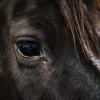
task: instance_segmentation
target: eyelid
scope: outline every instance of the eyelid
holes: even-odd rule
[[[50,60],[48,56],[48,55],[43,48],[42,46],[40,56],[36,56],[28,57],[24,56],[19,53],[18,54],[18,49],[16,44],[14,45],[15,47],[15,51],[16,57],[18,62],[28,67],[29,68],[36,65],[42,63],[47,64],[45,63],[50,62]],[[29,67],[29,66],[30,66],[31,67]]]
[[[37,43],[40,43],[40,40],[35,37],[29,36],[19,36],[21,37],[16,37],[14,40],[15,44],[16,43],[20,41],[33,41]]]
[[[30,29],[26,27],[27,28],[23,27],[25,28],[22,28],[21,27],[17,29],[15,28],[11,28],[11,30],[10,31],[12,40],[16,40],[18,38],[23,37],[27,37],[39,39],[43,38],[42,34],[43,35],[44,34],[40,31],[35,29],[31,29],[30,27]]]
[[[15,48],[17,53],[17,57],[21,57],[24,59],[32,61],[34,60],[35,61],[46,61],[47,63],[47,58],[46,60],[45,55],[41,49],[41,51],[40,56],[34,56],[30,57],[23,55],[17,47],[17,45],[15,45]],[[19,55],[20,56],[18,56],[18,55]]]

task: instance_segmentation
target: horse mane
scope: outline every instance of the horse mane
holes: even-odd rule
[[[95,0],[94,4],[96,8],[96,9],[100,10],[100,0]]]
[[[100,7],[100,5],[95,5],[97,4],[96,2],[94,3],[95,0],[94,1],[92,0],[60,0],[60,8],[62,13],[64,17],[64,19],[66,22],[67,26],[69,26],[70,31],[71,31],[74,43],[74,46],[77,53],[78,55],[77,44],[76,42],[78,38],[78,40],[81,46],[81,48],[84,54],[88,59],[93,61],[95,59],[99,59],[100,56],[97,44],[96,43],[97,39],[97,35],[93,21],[93,19],[92,10],[97,7]]]

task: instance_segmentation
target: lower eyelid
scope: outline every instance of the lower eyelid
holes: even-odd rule
[[[48,60],[44,57],[42,56],[44,55],[39,56],[31,57],[33,58],[24,57],[17,53],[17,59],[18,63],[19,63],[27,67],[28,68],[32,68],[38,66],[38,65],[43,63],[44,64],[48,62]]]
[[[28,59],[32,60],[30,59],[34,60],[41,59],[41,56],[33,56],[29,57],[24,55],[18,50],[17,51],[20,55],[26,59]]]

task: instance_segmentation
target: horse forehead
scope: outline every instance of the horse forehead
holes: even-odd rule
[[[40,14],[47,11],[48,12],[43,14],[47,14],[47,13],[51,12],[46,10],[52,9],[56,6],[53,5],[55,4],[53,0],[16,0],[12,1],[8,1],[10,2],[10,6],[8,3],[8,9],[10,13],[10,15],[14,15],[15,16],[16,14],[16,18],[18,14],[20,17],[23,13],[26,17],[27,15],[27,13],[34,14]]]
[[[51,2],[56,0],[14,0],[13,2],[21,4],[22,3],[24,7],[24,3],[26,2],[28,4],[35,4],[48,3],[49,4]],[[11,2],[13,1],[8,1]],[[20,6],[20,5],[19,4],[19,6]]]

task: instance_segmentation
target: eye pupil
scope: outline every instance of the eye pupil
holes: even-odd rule
[[[31,57],[32,56],[39,56],[40,54],[40,47],[39,43],[37,43],[33,41],[21,41],[17,43],[18,50],[25,56]]]

